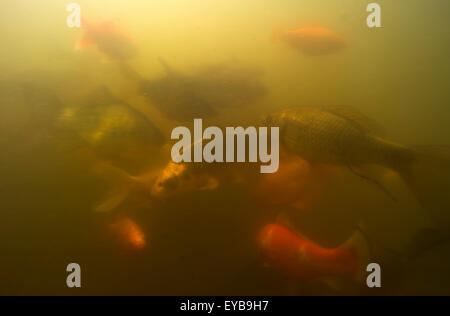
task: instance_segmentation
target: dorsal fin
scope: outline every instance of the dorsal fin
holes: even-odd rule
[[[161,64],[164,68],[166,72],[166,73],[168,76],[172,76],[176,73],[175,72],[167,63],[162,57],[159,57],[158,59]]]
[[[345,119],[350,122],[356,127],[366,133],[373,134],[380,136],[384,135],[383,129],[377,122],[361,113],[356,109],[350,106],[323,106],[322,109],[335,115]]]

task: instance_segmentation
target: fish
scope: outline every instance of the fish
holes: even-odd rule
[[[325,165],[316,164],[314,165],[305,160],[300,157],[284,153],[281,155],[280,168],[277,173],[264,175],[259,182],[258,187],[258,200],[266,207],[276,208],[283,206],[289,206],[302,211],[308,211],[312,209],[316,202],[322,198],[323,193],[328,187],[332,183],[333,179],[339,172],[336,167]]]
[[[280,127],[280,142],[287,151],[300,157],[312,163],[319,163],[337,166],[346,167],[353,171],[357,168],[367,165],[377,165],[397,172],[403,179],[420,203],[436,221],[440,225],[450,226],[450,199],[446,190],[450,185],[450,154],[445,154],[438,149],[417,148],[401,145],[381,137],[382,133],[378,124],[350,106],[303,106],[291,108],[271,114],[266,119],[266,124]],[[369,179],[363,175],[355,172],[359,176]],[[374,183],[381,185],[373,179]]]
[[[347,242],[335,249],[326,249],[306,238],[300,234],[285,226],[280,224],[269,224],[264,227],[258,235],[257,242],[263,256],[269,266],[283,275],[289,278],[297,280],[317,280],[329,278],[340,278],[357,281],[361,281],[362,276],[369,261],[370,255],[366,241],[362,235],[358,232]]]
[[[110,231],[117,239],[119,243],[123,244],[126,248],[131,250],[140,251],[146,248],[147,244],[147,238],[141,227],[138,226],[135,221],[129,218],[124,218],[117,220],[107,226]]]
[[[176,194],[180,194],[180,191],[185,192],[189,192],[189,190],[207,191],[216,190],[219,186],[219,182],[216,178],[204,173],[195,173],[185,164],[178,164],[170,161],[158,176],[151,189],[151,195],[160,198],[168,198]]]
[[[161,61],[166,71],[166,76],[155,80],[141,80],[140,89],[149,103],[153,105],[166,117],[180,121],[185,121],[200,117],[205,118],[213,116],[217,113],[213,105],[203,98],[202,98],[197,80],[191,77],[174,70],[162,60]]]
[[[277,30],[275,34],[276,38],[295,50],[307,56],[323,56],[337,53],[348,46],[348,41],[332,30],[324,27],[314,26],[307,26],[293,30]]]
[[[236,63],[226,63],[210,65],[201,67],[192,74],[185,74],[168,65],[164,60],[159,59],[166,73],[163,77],[151,80],[146,79],[133,70],[129,64],[121,63],[121,71],[124,76],[138,83],[139,89],[144,96],[148,104],[158,109],[165,117],[182,122],[191,121],[196,118],[209,118],[217,116],[223,110],[229,108],[241,108],[254,104],[267,94],[267,89],[261,81],[261,72],[257,69],[241,66]]]
[[[125,152],[129,149],[132,151],[147,147],[157,149],[161,148],[166,142],[164,135],[148,118],[132,107],[124,102],[118,99],[110,92],[108,88],[101,86],[85,97],[81,103],[73,106],[67,106],[63,108],[56,120],[56,125],[62,132],[84,144],[95,151],[109,157]]]
[[[103,56],[112,61],[126,61],[134,58],[137,54],[137,49],[131,37],[124,32],[114,21],[106,21],[95,23],[89,21],[83,18],[82,25],[84,33],[81,41],[77,44],[76,49],[84,49],[90,46],[94,46]]]
[[[258,68],[241,65],[236,61],[232,60],[223,63],[208,65],[200,68],[195,74],[201,88],[200,91],[202,96],[205,100],[219,109],[228,108],[240,108],[251,105],[260,100],[267,95],[267,89],[262,82],[263,71]]]
[[[216,178],[205,173],[199,174],[194,168],[190,168],[185,164],[177,164],[170,161],[163,169],[155,168],[135,176],[134,176],[108,162],[102,161],[95,165],[94,172],[100,177],[108,180],[113,187],[109,193],[101,202],[94,206],[94,211],[102,213],[118,210],[122,206],[131,198],[140,201],[144,201],[145,204],[154,204],[195,191],[211,191],[219,188],[219,182]]]

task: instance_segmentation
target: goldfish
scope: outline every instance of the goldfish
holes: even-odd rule
[[[134,162],[140,156],[147,155],[151,152],[159,149],[166,143],[165,138],[162,132],[144,115],[126,103],[116,98],[107,88],[102,86],[96,89],[91,93],[79,104],[63,107],[56,119],[56,125],[59,129],[61,135],[70,139],[76,144],[87,146],[98,154],[106,159],[121,159]],[[149,151],[143,151],[144,148]]]
[[[215,177],[196,172],[193,168],[189,168],[184,164],[178,164],[170,162],[162,169],[154,169],[135,176],[129,174],[125,171],[110,164],[105,162],[98,162],[94,168],[94,172],[100,176],[112,182],[113,188],[108,196],[100,203],[93,208],[97,212],[109,212],[117,209],[125,203],[130,197],[136,197],[141,200],[151,203],[155,203],[193,191],[209,191],[214,190],[219,187],[219,182]]]
[[[162,114],[171,119],[182,121],[199,117],[210,117],[216,115],[216,111],[212,103],[202,97],[200,88],[197,81],[192,77],[181,73],[171,68],[162,59],[161,61],[166,71],[166,76],[155,80],[141,80],[140,84],[140,88],[149,103],[155,106]]]
[[[192,170],[188,168],[186,164],[178,164],[170,162],[163,170],[156,179],[151,189],[151,195],[160,198],[172,196],[178,191],[178,195],[181,191],[185,192],[191,190],[207,191],[214,190],[219,187],[219,181],[214,177],[199,173],[193,174]]]
[[[330,185],[334,177],[337,173],[336,167],[318,164],[314,165],[298,156],[282,153],[279,169],[277,173],[269,174],[263,176],[259,183],[257,195],[264,205],[269,207],[290,206],[305,211],[311,210],[313,206],[322,196],[323,191]]]
[[[137,49],[131,38],[112,21],[108,21],[97,23],[92,23],[84,19],[82,22],[84,33],[82,39],[77,45],[76,49],[82,49],[89,46],[93,46],[108,59],[115,61],[126,61],[135,57],[137,53]]]
[[[110,230],[119,240],[119,242],[123,244],[128,248],[138,251],[142,250],[146,247],[147,243],[147,238],[142,230],[134,221],[129,218],[125,218],[117,221],[109,225]]]
[[[380,166],[396,172],[401,176],[418,200],[439,225],[450,225],[450,217],[446,215],[450,207],[450,200],[447,189],[450,185],[450,154],[434,147],[411,148],[388,140],[380,136],[381,132],[377,123],[351,107],[341,106],[335,106],[313,107],[303,106],[280,111],[269,115],[266,120],[267,124],[280,127],[280,141],[285,150],[310,162],[347,167],[357,175],[372,181],[389,194],[380,183],[356,172],[355,168],[370,165]]]
[[[165,71],[165,75],[160,78],[149,80],[145,79],[127,64],[121,63],[122,74],[137,83],[148,104],[155,108],[167,118],[183,122],[190,121],[196,118],[205,118],[214,117],[220,114],[221,110],[229,108],[241,108],[254,104],[267,94],[267,90],[261,81],[261,70],[232,63],[217,64],[201,67],[194,74],[185,74],[172,67],[162,59],[159,59]]]
[[[276,37],[293,49],[298,51],[306,55],[313,56],[329,55],[340,51],[348,46],[348,42],[342,37],[332,30],[322,27],[304,27],[294,30],[284,30],[276,32]]]
[[[367,246],[362,236],[358,233],[343,245],[335,249],[327,249],[320,246],[288,228],[279,224],[271,224],[264,227],[261,231],[258,237],[258,244],[268,264],[273,268],[288,277],[303,280],[310,280],[339,277],[354,280],[360,280],[362,273],[365,269],[364,265],[369,261],[369,254]]]

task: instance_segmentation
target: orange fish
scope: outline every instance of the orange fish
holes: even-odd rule
[[[259,245],[270,266],[288,276],[293,278],[306,280],[339,277],[355,279],[359,280],[363,270],[362,268],[364,263],[368,262],[367,249],[360,234],[355,235],[351,240],[342,246],[336,249],[325,249],[283,226],[278,224],[272,224],[263,228],[258,238]]]
[[[145,248],[147,243],[147,240],[145,235],[139,226],[132,220],[128,218],[123,219],[119,220],[114,223],[109,225],[111,232],[118,238],[119,242],[127,248],[139,251]]]
[[[83,20],[82,25],[83,25],[84,33],[82,40],[77,44],[77,49],[81,49],[89,46],[93,46],[102,54],[109,59],[117,61],[124,61],[133,58],[136,54],[137,50],[131,38],[127,35],[112,21],[101,22],[96,24]]]
[[[292,48],[306,55],[313,56],[327,55],[339,52],[340,51],[348,46],[348,42],[342,37],[335,32],[329,29],[321,27],[304,27],[296,30],[284,30],[276,32],[276,37],[283,42]]]
[[[272,208],[277,208],[281,206],[290,206],[303,211],[307,211],[311,210],[315,203],[322,197],[323,193],[332,182],[334,178],[339,172],[338,168],[331,166],[315,164],[313,165],[301,158],[296,156],[281,154],[281,159],[280,168],[277,173],[264,175],[259,184],[257,190],[257,196],[264,206]]]

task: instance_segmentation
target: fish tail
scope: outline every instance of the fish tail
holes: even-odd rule
[[[112,188],[106,196],[101,202],[94,206],[94,211],[99,212],[109,212],[114,210],[121,206],[126,200],[135,184],[136,180],[126,172],[114,166],[109,163],[102,162],[95,165],[94,168],[94,172],[111,184]]]
[[[364,279],[366,274],[366,269],[372,258],[372,249],[370,241],[362,226],[359,226],[358,228],[352,236],[341,248],[341,253],[347,254],[348,262],[345,263],[348,265],[350,275],[357,283],[361,283]]]
[[[400,145],[381,138],[375,137],[374,142],[373,150],[368,152],[372,158],[377,163],[400,173],[409,167],[414,160],[414,150],[405,146]]]
[[[450,185],[450,148],[442,146],[424,146],[419,148],[415,148],[412,161],[408,164],[401,166],[398,170],[400,174],[409,187],[415,197],[436,224],[440,227],[450,227],[450,195],[448,192]]]

